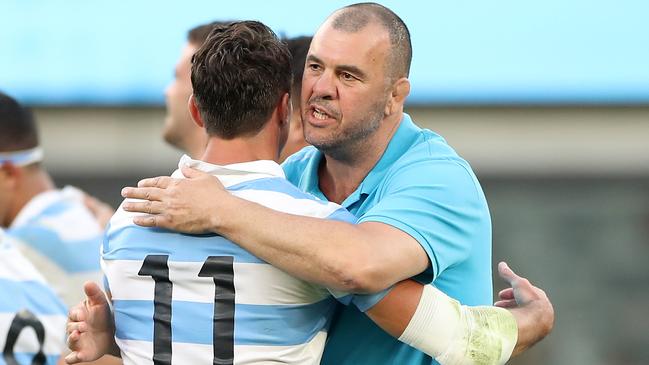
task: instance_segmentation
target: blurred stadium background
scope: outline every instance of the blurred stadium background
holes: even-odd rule
[[[438,131],[472,164],[484,186],[493,217],[494,262],[505,259],[549,293],[558,316],[554,334],[512,364],[634,365],[649,364],[649,102],[649,1],[586,0],[530,2],[507,0],[496,2],[461,1],[447,2],[383,1],[410,26],[415,51],[411,77],[413,88],[407,109],[421,126]],[[259,19],[284,36],[311,35],[330,12],[351,1],[306,2],[290,1],[275,3],[259,1],[223,2],[188,0],[181,3],[144,0],[133,2],[10,0],[0,3],[0,89],[33,107],[39,120],[47,166],[59,185],[74,184],[116,206],[120,202],[119,190],[142,177],[170,173],[180,153],[164,144],[160,135],[165,113],[163,89],[169,81],[189,28],[212,20]]]

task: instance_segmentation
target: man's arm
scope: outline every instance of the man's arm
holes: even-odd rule
[[[500,276],[511,286],[500,293],[500,301],[495,304],[502,308],[483,306],[460,306],[458,302],[439,291],[411,280],[400,282],[380,301],[366,312],[373,321],[389,334],[437,359],[442,364],[475,364],[479,358],[481,364],[501,364],[535,344],[549,334],[554,325],[554,312],[551,304],[544,291],[530,284],[528,280],[517,275],[503,262],[498,266]]]
[[[543,291],[531,285],[527,280],[516,275],[502,262],[499,266],[499,274],[512,287],[501,292],[499,305],[508,308],[459,306],[455,300],[438,291],[428,291],[428,295],[422,295],[425,286],[411,280],[400,282],[380,301],[366,312],[370,318],[392,336],[438,359],[441,364],[474,364],[476,355],[480,357],[481,364],[501,364],[509,358],[525,350],[546,336],[553,327],[554,315],[551,304]],[[85,287],[88,299],[70,312],[68,326],[68,344],[74,352],[66,357],[67,364],[71,364],[98,359],[107,352],[119,356],[119,350],[115,344],[113,322],[107,302],[97,284],[89,283]],[[480,346],[471,349],[471,338],[481,338]],[[517,339],[516,345],[512,354],[510,345]]]
[[[347,223],[282,213],[234,196],[225,190],[217,178],[193,169],[184,168],[183,173],[188,179],[175,179],[164,177],[142,180],[137,188],[124,188],[122,194],[125,198],[148,199],[143,202],[125,202],[122,207],[127,211],[147,213],[147,215],[135,218],[134,222],[139,225],[160,227],[188,233],[212,231],[221,234],[262,259],[301,279],[346,292],[376,292],[423,272],[429,265],[428,256],[420,244],[408,234],[387,224],[371,222],[355,225]]]

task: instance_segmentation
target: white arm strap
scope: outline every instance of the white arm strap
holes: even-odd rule
[[[412,346],[434,358],[442,365],[494,365],[505,364],[511,355],[517,340],[518,332],[516,321],[510,312],[502,308],[486,306],[474,307],[463,306],[457,301],[430,285],[426,285],[415,313],[399,340]]]

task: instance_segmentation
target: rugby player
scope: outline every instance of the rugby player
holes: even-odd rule
[[[76,188],[69,186],[57,190],[48,172],[42,166],[43,152],[39,144],[37,129],[32,113],[6,94],[0,93],[0,226],[6,228],[6,234],[16,241],[16,245],[31,262],[46,276],[58,295],[69,305],[75,305],[85,297],[81,287],[84,282],[90,280],[100,280],[102,276],[99,261],[99,248],[101,243],[103,228],[84,204],[85,194]]]

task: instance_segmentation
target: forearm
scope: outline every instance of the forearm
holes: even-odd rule
[[[411,280],[397,284],[380,302],[370,309],[366,313],[374,322],[391,335],[433,357],[443,365],[486,364],[504,364],[511,356],[517,337],[517,323],[513,316],[504,309],[495,307],[476,307],[462,306],[455,300],[431,286],[424,286]]]
[[[227,208],[230,213],[226,215],[221,214],[221,220],[214,223],[214,230],[225,236],[262,259],[299,278],[335,289],[350,292],[373,292],[382,290],[399,281],[417,274],[425,269],[428,258],[419,259],[419,264],[407,265],[400,264],[404,258],[397,245],[384,244],[381,238],[369,231],[365,227],[342,222],[282,213],[245,200],[234,197]]]

